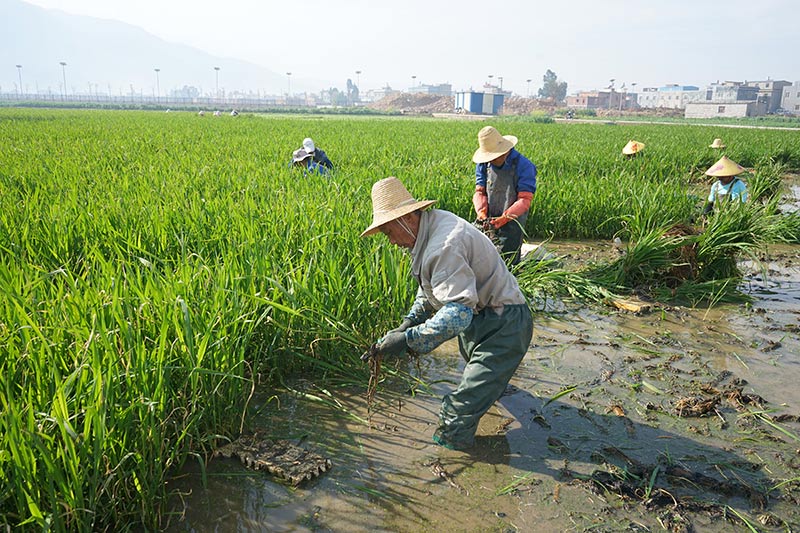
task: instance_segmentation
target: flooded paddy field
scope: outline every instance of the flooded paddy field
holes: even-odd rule
[[[563,306],[556,312],[535,314],[534,341],[505,396],[482,418],[475,448],[467,452],[449,451],[432,444],[441,396],[457,384],[463,364],[453,340],[415,363],[404,359],[396,364],[425,383],[411,390],[403,380],[387,378],[378,389],[372,414],[367,411],[365,390],[325,390],[302,380],[277,396],[256,397],[247,426],[271,437],[287,438],[331,459],[333,470],[296,489],[230,459],[213,459],[204,472],[195,464],[171,483],[183,496],[174,500],[171,531],[499,531],[709,531],[794,531],[800,528],[800,268],[800,247],[770,247],[760,265],[746,264],[745,291],[753,297],[751,304],[704,309],[658,307],[640,316],[603,307]],[[548,243],[548,249],[570,261],[592,261],[616,252],[610,245],[594,243]]]

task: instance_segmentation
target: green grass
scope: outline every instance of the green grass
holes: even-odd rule
[[[438,199],[438,205],[471,220],[474,167],[470,160],[481,124],[424,119],[260,116],[216,117],[177,113],[1,109],[0,118],[0,412],[0,523],[54,531],[164,527],[169,475],[210,450],[218,437],[238,434],[253,384],[274,382],[292,375],[366,383],[367,371],[358,358],[370,342],[395,323],[408,307],[415,292],[406,257],[382,237],[358,238],[371,219],[370,185],[389,175],[400,177],[417,198]],[[623,232],[656,242],[650,232],[693,215],[697,206],[689,191],[716,155],[705,148],[720,130],[696,127],[566,125],[496,120],[500,132],[520,137],[518,148],[539,166],[539,186],[527,229],[533,237],[611,238]],[[654,274],[653,250],[640,249],[627,263],[614,265],[606,287],[581,274],[540,271],[542,277],[527,284],[529,291],[548,287],[577,296],[593,294],[596,300]],[[749,167],[781,154],[774,163],[796,168],[800,155],[794,132],[737,130],[724,133],[730,157]],[[701,243],[709,264],[725,264],[713,251],[750,252],[738,239],[753,234],[757,216],[742,212],[736,220],[719,220]],[[287,167],[289,154],[308,135],[338,164],[331,181],[303,176]],[[648,144],[643,157],[625,161],[618,152],[630,137]],[[773,219],[768,228],[783,224],[780,239],[798,235],[796,223]]]

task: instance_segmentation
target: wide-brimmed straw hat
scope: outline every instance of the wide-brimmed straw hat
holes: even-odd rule
[[[715,138],[712,143],[712,144],[708,146],[711,148],[723,148],[727,147],[725,145],[720,138]]]
[[[509,151],[516,145],[518,141],[517,137],[510,135],[502,136],[493,126],[486,126],[480,130],[478,137],[479,147],[475,152],[472,159],[476,163],[487,163],[501,156]]]
[[[724,156],[704,173],[709,176],[720,177],[735,176],[746,171],[745,168],[731,160],[726,156]]]
[[[412,212],[432,205],[437,200],[415,200],[400,180],[395,177],[388,177],[375,183],[372,188],[373,221],[371,225],[361,233],[361,237],[374,234],[379,231],[379,227]]]
[[[637,153],[643,150],[646,144],[633,140],[631,140],[623,147],[622,152],[625,155],[632,155]]]
[[[312,156],[307,152],[303,149],[298,149],[293,152],[293,162],[300,162]]]

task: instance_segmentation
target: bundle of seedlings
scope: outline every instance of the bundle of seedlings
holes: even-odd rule
[[[700,228],[684,224],[657,225],[646,219],[626,216],[625,227],[630,241],[623,254],[613,262],[593,264],[577,271],[548,268],[552,262],[545,261],[520,269],[516,275],[521,286],[529,296],[540,298],[547,295],[572,297],[581,300],[610,303],[623,296],[634,295],[645,300],[682,303],[695,306],[700,303],[743,302],[749,298],[738,289],[743,276],[737,262],[748,258],[758,264],[757,252],[768,242],[776,240],[780,224],[769,203],[729,204],[711,214],[705,221],[705,226]]]

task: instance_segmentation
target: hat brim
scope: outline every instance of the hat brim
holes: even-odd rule
[[[419,201],[373,216],[373,221],[371,225],[361,233],[360,237],[363,237],[377,233],[382,225],[402,217],[403,216],[419,209],[423,209],[437,202],[434,200],[425,200],[423,201]]]
[[[715,145],[713,144],[708,146],[711,148],[724,148],[727,146],[723,144]]]
[[[504,135],[503,138],[509,144],[503,143],[500,148],[506,148],[501,151],[488,151],[478,148],[475,152],[472,158],[474,163],[487,163],[503,155],[515,147],[519,139],[515,136],[511,135]]]

